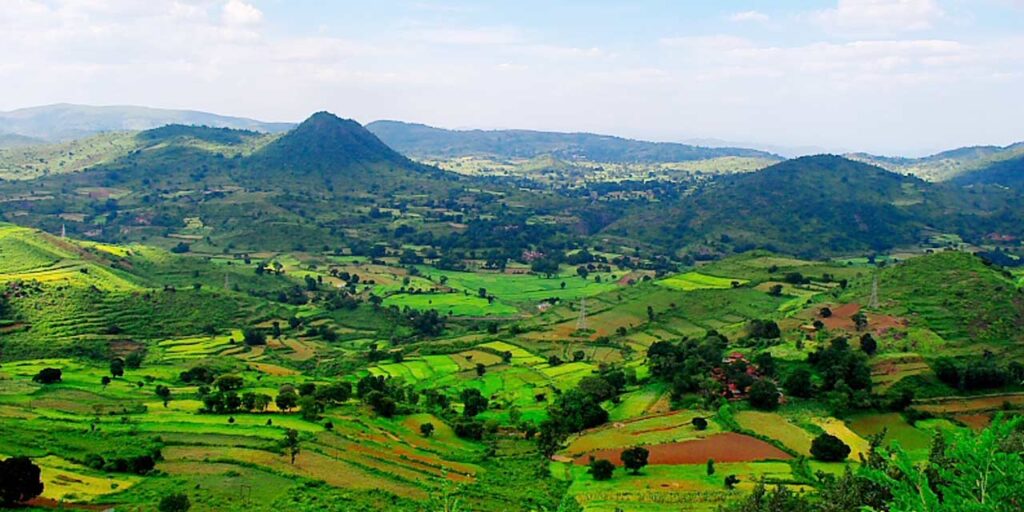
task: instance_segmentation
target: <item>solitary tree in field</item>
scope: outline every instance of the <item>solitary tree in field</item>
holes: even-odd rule
[[[420,425],[419,429],[421,433],[424,437],[431,437],[435,429],[434,425],[429,422]]]
[[[32,380],[35,382],[42,384],[51,384],[59,382],[62,380],[62,371],[57,368],[44,368],[35,375]]]
[[[104,388],[105,387],[111,383],[111,377],[105,375],[101,377],[101,384]]]
[[[290,456],[290,460],[291,464],[294,464],[295,459],[300,451],[300,442],[298,432],[292,428],[285,431],[285,437],[282,442],[282,446]]]
[[[620,456],[622,462],[625,468],[631,471],[634,475],[639,474],[639,471],[648,464],[649,451],[642,447],[638,446],[623,450]]]
[[[713,459],[708,459],[706,463],[706,473],[709,477],[710,476],[714,475],[715,471],[715,464]]]
[[[170,389],[166,386],[162,385],[156,385],[155,392],[158,397],[162,399],[164,407],[167,407],[171,397],[171,393]]]
[[[110,375],[116,378],[124,375],[125,363],[123,359],[119,358],[114,358],[110,363]]]
[[[823,433],[813,440],[810,451],[813,457],[818,460],[825,462],[837,462],[845,460],[849,455],[851,451],[850,447],[838,438],[827,433]]]
[[[481,363],[477,363],[475,367],[476,374],[479,376],[483,376],[486,372],[486,367],[485,365]]]

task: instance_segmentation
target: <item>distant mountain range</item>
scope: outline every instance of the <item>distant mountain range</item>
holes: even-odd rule
[[[982,171],[991,166],[1024,157],[1024,142],[1003,147],[997,146],[973,146],[959,148],[920,158],[886,157],[862,153],[846,154],[848,158],[878,166],[894,172],[912,174],[931,181],[957,180],[962,183],[968,183],[972,180],[966,176]]]
[[[440,160],[471,156],[502,159],[531,159],[543,157],[566,162],[588,161],[593,162],[650,164],[697,161],[725,157],[759,158],[767,165],[784,159],[771,152],[739,147],[712,147],[674,143],[660,143],[587,133],[566,133],[520,130],[448,130],[420,124],[391,121],[376,121],[366,126],[367,130],[402,155],[421,160]],[[297,126],[292,123],[271,123],[198,111],[161,109],[133,106],[90,106],[67,104],[55,104],[0,113],[0,150],[82,138],[106,132],[147,130],[168,125],[185,125],[244,130],[273,134],[287,131]],[[979,183],[1021,187],[1024,182],[1020,169],[1024,167],[1024,142],[1007,146],[977,146],[960,148],[921,158],[888,157],[862,153],[848,153],[846,158],[871,164],[896,173],[913,175],[929,181],[952,181],[964,185]]]
[[[20,136],[52,142],[69,140],[111,131],[136,131],[150,129],[170,124],[178,124],[243,129],[270,133],[283,132],[295,126],[291,123],[270,123],[244,118],[225,116],[198,111],[161,109],[133,106],[91,106],[67,104],[57,104],[0,112],[0,139],[13,136]]]
[[[777,155],[753,149],[720,147],[713,148],[674,143],[660,143],[627,139],[619,137],[586,133],[564,133],[521,130],[448,130],[425,125],[395,121],[376,121],[365,126],[383,141],[398,151],[415,158],[432,158],[441,159],[468,156],[527,159],[545,155],[564,160],[584,160],[596,162],[637,163],[681,162],[733,156],[782,160]]]

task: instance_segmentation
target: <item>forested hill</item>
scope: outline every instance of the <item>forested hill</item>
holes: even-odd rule
[[[720,251],[767,248],[793,254],[814,255],[889,249],[918,242],[935,233],[957,233],[964,237],[980,239],[994,233],[1021,236],[1024,226],[1020,222],[1019,195],[1006,191],[994,190],[982,195],[951,185],[931,183],[837,156],[822,155],[791,160],[770,167],[760,172],[722,177],[670,205],[656,204],[625,217],[608,228],[607,233],[648,240],[666,247],[680,248],[697,246]]]
[[[779,157],[762,151],[740,148],[712,148],[673,143],[660,143],[634,140],[611,136],[586,133],[564,133],[521,130],[449,130],[422,125],[395,121],[377,121],[366,125],[368,129],[397,151],[415,158],[448,158],[466,156],[485,156],[503,158],[530,158],[547,155],[566,160],[584,160],[598,162],[631,163],[681,162],[731,156],[779,159]]]
[[[956,176],[953,182],[962,185],[999,185],[1012,188],[1024,192],[1024,153],[1017,157],[993,162],[982,168]]]
[[[890,157],[859,153],[846,155],[848,158],[878,166],[894,172],[907,173],[932,181],[942,181],[955,180],[1004,161],[1011,160],[1024,156],[1024,142],[1003,146],[973,146],[958,148],[919,158]]]

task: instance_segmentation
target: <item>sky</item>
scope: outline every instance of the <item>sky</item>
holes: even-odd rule
[[[722,0],[706,1],[664,0],[473,0],[0,0],[0,110],[63,102],[99,105],[134,105],[193,109],[274,121],[298,121],[322,109],[363,122],[394,119],[451,128],[514,128],[594,132],[661,141],[727,141],[736,143],[915,156],[963,145],[1012,143],[1024,139],[1024,0]]]

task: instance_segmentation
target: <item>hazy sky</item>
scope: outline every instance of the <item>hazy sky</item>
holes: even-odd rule
[[[355,1],[249,0],[0,0],[0,111],[46,103],[126,104],[197,109],[269,120],[299,120],[320,109],[365,122],[383,118],[423,122],[444,127],[523,128],[589,131],[660,140],[712,138],[743,142],[910,154],[969,144],[1004,144],[1024,139],[1024,0],[802,0],[774,1],[592,0],[438,1],[367,0]]]

